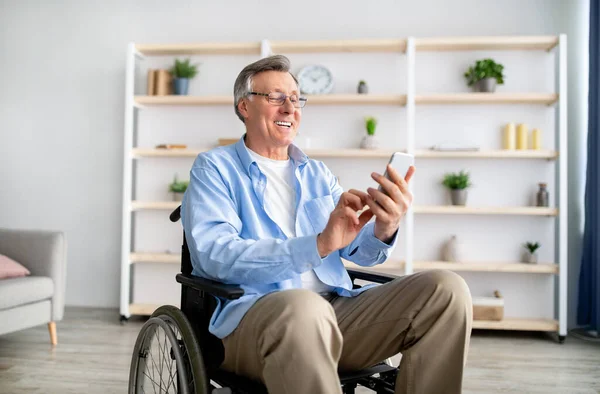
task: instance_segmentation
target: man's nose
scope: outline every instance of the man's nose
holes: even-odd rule
[[[286,114],[293,113],[295,109],[295,108],[290,98],[288,97],[286,97],[286,98],[282,106],[281,106],[283,114],[284,113],[288,113]]]

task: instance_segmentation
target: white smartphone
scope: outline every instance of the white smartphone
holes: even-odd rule
[[[410,166],[414,165],[414,156],[410,154],[401,152],[394,152],[391,157],[388,163],[394,168],[401,177],[405,177],[406,174]],[[391,180],[389,175],[387,171],[387,165],[384,173],[384,177]],[[380,191],[387,194],[380,185],[378,189]]]

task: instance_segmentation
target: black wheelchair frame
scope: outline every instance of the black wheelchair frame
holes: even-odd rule
[[[183,239],[181,261],[181,273],[176,275],[176,281],[182,285],[181,298],[181,311],[184,316],[182,320],[187,320],[184,325],[191,328],[194,338],[186,340],[192,342],[196,341],[198,345],[190,346],[189,342],[187,347],[201,352],[202,363],[196,363],[196,368],[204,367],[204,371],[198,371],[195,384],[210,388],[204,393],[209,393],[211,389],[216,389],[213,393],[258,394],[268,393],[266,388],[262,383],[235,374],[220,368],[224,355],[223,345],[220,339],[209,332],[209,321],[216,307],[216,297],[228,300],[237,299],[244,295],[244,290],[234,285],[229,285],[192,275],[192,267],[189,250],[184,232]],[[363,386],[379,393],[394,393],[395,383],[398,369],[383,362],[368,368],[359,371],[347,372],[339,372],[340,385],[344,394],[354,394],[357,386]],[[394,276],[347,269],[355,288],[361,287],[354,283],[356,279],[381,284],[394,280]],[[170,214],[170,221],[177,222],[180,218],[180,206]],[[197,387],[192,387],[188,392],[198,394],[204,392]],[[191,365],[184,366],[191,375]],[[152,315],[160,315],[162,307]],[[135,374],[132,361],[131,375]],[[180,347],[184,346],[184,341],[180,340]],[[199,381],[206,378],[206,382]],[[220,389],[213,382],[217,383]],[[136,357],[134,353],[134,363]]]

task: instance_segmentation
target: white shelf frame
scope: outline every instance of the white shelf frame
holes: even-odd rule
[[[414,244],[414,214],[445,214],[535,215],[552,217],[556,222],[555,264],[529,269],[517,263],[490,269],[469,264],[462,266],[458,264],[447,268],[459,271],[474,270],[488,272],[547,273],[557,276],[558,302],[555,302],[557,319],[506,319],[501,322],[475,322],[474,328],[489,329],[511,329],[557,331],[560,336],[566,335],[567,315],[567,252],[568,248],[567,225],[567,42],[566,34],[555,36],[459,37],[357,40],[301,41],[264,41],[256,42],[138,45],[132,43],[128,46],[126,63],[123,191],[120,313],[125,317],[135,314],[149,314],[158,306],[130,303],[131,264],[149,262],[175,263],[174,256],[151,253],[132,253],[132,215],[137,211],[146,209],[165,210],[177,208],[178,202],[150,202],[133,200],[133,160],[149,157],[193,157],[209,148],[178,150],[147,149],[134,146],[135,121],[138,110],[155,105],[230,105],[233,99],[228,96],[186,97],[135,96],[135,76],[136,60],[147,56],[215,54],[255,54],[263,58],[273,53],[366,52],[384,52],[405,54],[407,63],[407,94],[374,96],[340,95],[325,97],[310,97],[313,105],[394,105],[406,107],[407,151],[419,159],[457,158],[456,159],[539,159],[555,161],[557,209],[537,210],[526,207],[508,208],[476,208],[429,207],[413,206],[406,215],[405,232],[406,255],[402,265],[406,274],[425,268],[437,266],[438,262],[415,262],[413,254]],[[458,105],[489,104],[534,104],[556,106],[556,151],[498,151],[476,152],[440,152],[415,149],[415,105],[442,105],[446,104]],[[556,93],[469,94],[463,93],[435,94],[417,94],[415,88],[415,59],[419,51],[456,51],[461,50],[556,50]],[[311,156],[351,158],[388,157],[392,151],[322,150],[306,150]],[[381,271],[398,271],[399,267],[376,267]]]

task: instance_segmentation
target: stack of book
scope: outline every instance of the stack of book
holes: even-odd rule
[[[147,95],[150,96],[156,95],[160,96],[171,95],[173,94],[173,83],[172,76],[168,70],[160,69],[149,69],[147,77]]]

